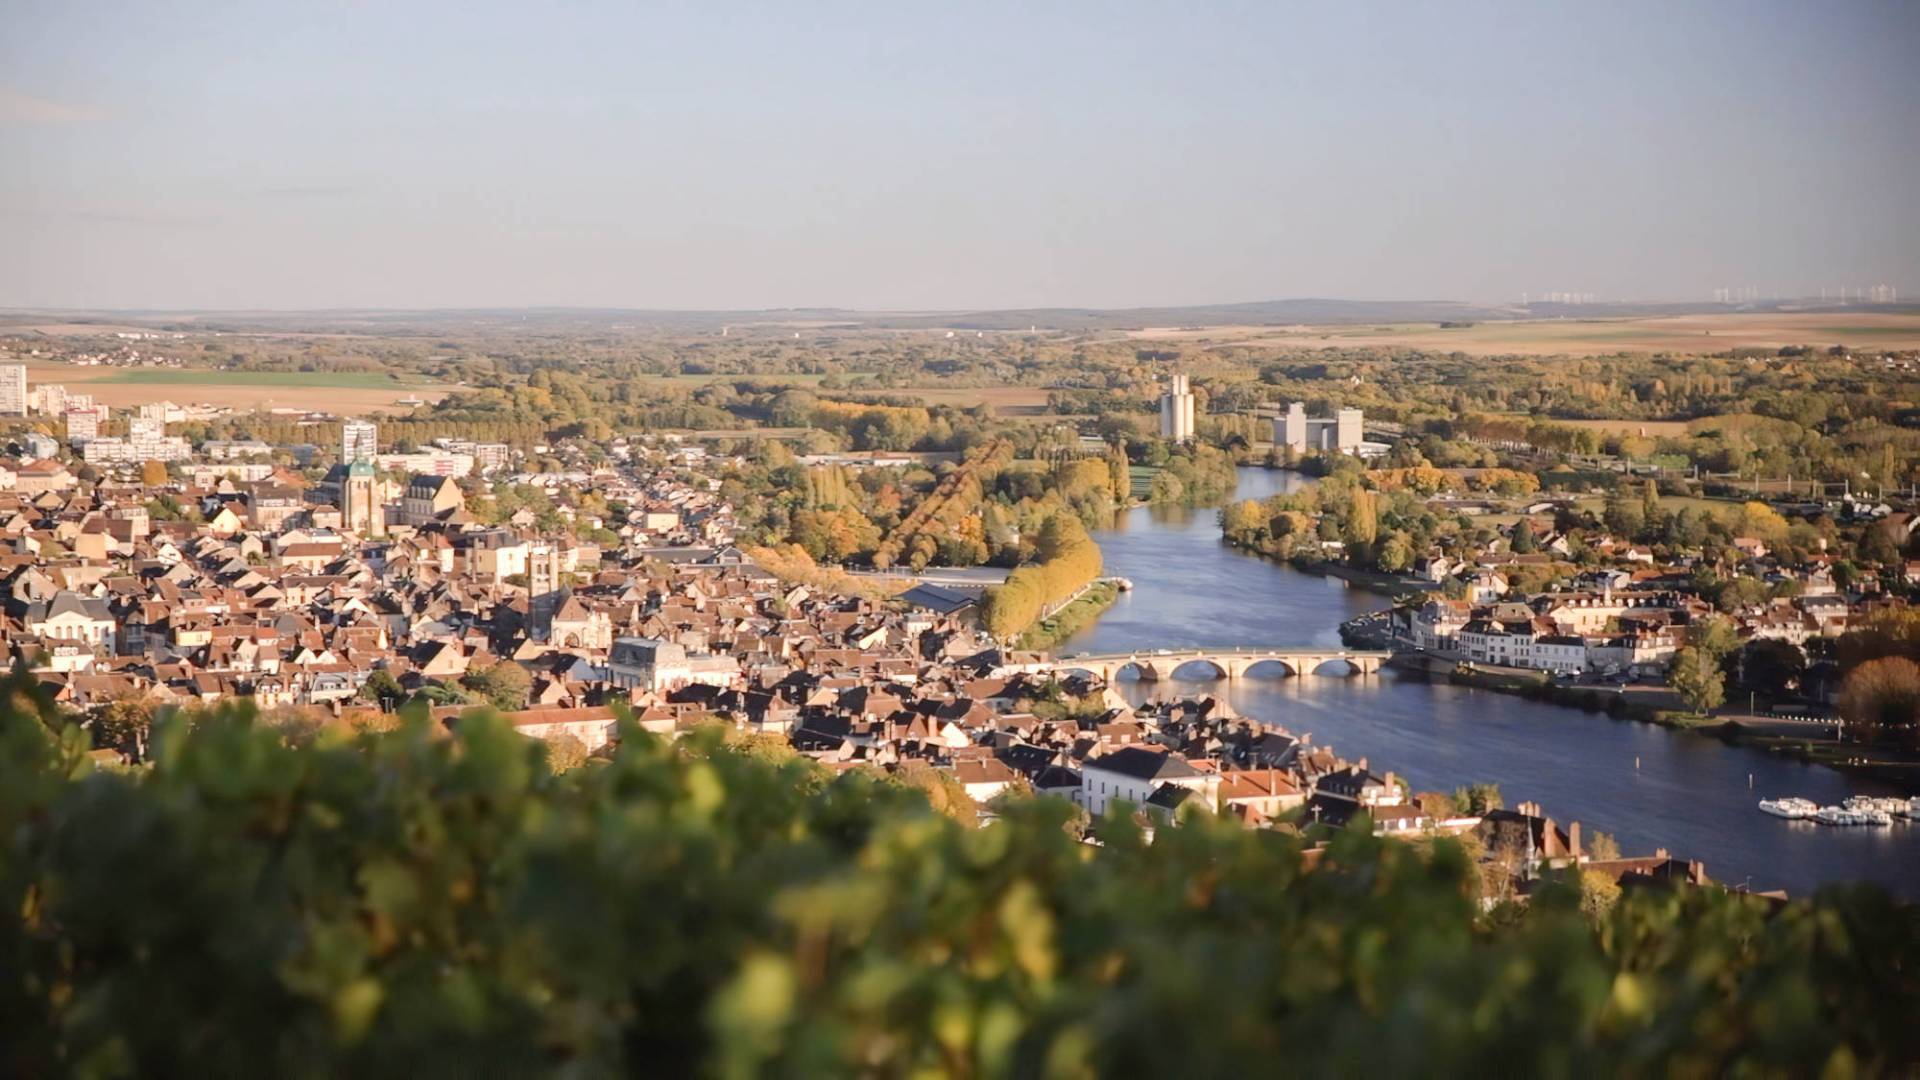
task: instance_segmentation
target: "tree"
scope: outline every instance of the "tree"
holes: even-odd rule
[[[119,751],[131,761],[137,763],[145,760],[157,703],[143,695],[129,694],[112,699],[92,717],[91,723],[97,746]]]
[[[585,743],[575,735],[563,733],[555,737],[544,740],[546,747],[546,760],[549,767],[556,775],[578,767],[586,762],[590,755]]]
[[[144,487],[156,487],[163,486],[168,483],[168,472],[165,464],[159,461],[150,459],[143,462],[141,469],[141,482]]]
[[[1888,739],[1906,743],[1920,742],[1914,737],[1920,733],[1920,665],[1903,657],[1887,657],[1863,662],[1845,677],[1838,700],[1840,712],[1863,742]]]
[[[1616,488],[1607,498],[1604,506],[1603,520],[1609,530],[1619,536],[1631,539],[1638,535],[1646,521],[1639,503],[1628,499],[1622,489]]]
[[[468,673],[460,680],[462,685],[480,695],[495,708],[505,711],[525,709],[531,687],[531,677],[525,668],[512,660],[502,660],[486,668]]]
[[[1123,503],[1131,497],[1131,473],[1130,464],[1123,449],[1117,444],[1112,444],[1105,459],[1109,472],[1109,481],[1114,500]]]
[[[1376,564],[1380,570],[1389,573],[1399,573],[1407,569],[1413,562],[1413,551],[1405,532],[1393,531],[1380,546],[1376,558]]]
[[[1737,668],[1741,685],[1745,688],[1773,699],[1784,697],[1796,686],[1805,674],[1806,658],[1802,650],[1789,642],[1776,639],[1755,639],[1742,646],[1737,655]]]
[[[1609,861],[1621,858],[1621,851],[1617,842],[1610,834],[1596,830],[1592,832],[1584,842],[1585,851],[1594,861]]]
[[[1453,796],[1454,803],[1464,811],[1473,815],[1482,816],[1493,810],[1504,808],[1504,802],[1499,786],[1493,783],[1479,782],[1457,789]]]
[[[953,779],[908,782],[868,767],[835,774],[778,746],[763,756],[713,725],[670,741],[627,727],[608,766],[552,776],[541,748],[495,716],[463,720],[441,735],[418,713],[393,731],[295,746],[236,707],[167,732],[163,764],[143,775],[89,774],[87,741],[23,675],[0,687],[0,928],[8,1075],[669,1073],[673,1075],[1225,1075],[1284,1048],[1300,1073],[1858,1075],[1897,1075],[1920,1056],[1910,1005],[1920,964],[1920,912],[1869,886],[1775,904],[1725,889],[1611,890],[1573,875],[1539,882],[1527,904],[1483,912],[1472,849],[1446,837],[1418,847],[1349,828],[1307,860],[1300,838],[1202,814],[1148,838],[1130,819],[1101,822],[1098,848],[1070,833],[1074,807],[1055,798],[1005,799],[997,823],[970,829],[929,804]],[[1312,973],[1307,992],[1274,972]]]
[[[1784,517],[1763,503],[1751,500],[1742,506],[1735,516],[1736,535],[1756,537],[1770,548],[1781,546],[1786,541],[1789,527]]]
[[[1349,503],[1343,530],[1344,540],[1351,545],[1363,547],[1373,544],[1378,532],[1377,512],[1373,494],[1362,488],[1355,488]]]
[[[1863,624],[1852,627],[1836,642],[1836,656],[1843,670],[1848,671],[1870,660],[1895,656],[1920,661],[1920,607],[1892,608],[1875,614]]]
[[[1737,629],[1731,620],[1719,617],[1707,617],[1689,626],[1687,633],[1688,644],[1705,653],[1716,665],[1739,648],[1740,643]]]
[[[1602,871],[1582,868],[1578,873],[1579,905],[1581,912],[1591,920],[1599,921],[1609,914],[1620,899],[1622,890],[1616,878]]]
[[[1726,580],[1719,585],[1715,593],[1715,604],[1721,611],[1730,613],[1764,603],[1768,598],[1768,589],[1760,579],[1743,575]]]
[[[399,682],[391,672],[383,668],[377,668],[370,675],[358,692],[358,696],[363,700],[388,710],[395,708],[406,696],[406,692]]]
[[[890,778],[895,783],[921,792],[933,810],[963,825],[971,826],[977,822],[978,806],[966,792],[965,787],[951,771],[936,768],[918,758],[905,761],[891,771]]]
[[[1692,712],[1705,715],[1724,702],[1724,678],[1716,659],[1692,645],[1677,652],[1669,670],[1668,682]]]

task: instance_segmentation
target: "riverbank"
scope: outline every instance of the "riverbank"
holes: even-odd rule
[[[1421,672],[1456,684],[1607,715],[1615,719],[1644,723],[1677,731],[1712,737],[1729,745],[1742,746],[1894,785],[1912,794],[1920,794],[1920,762],[1864,757],[1862,749],[1827,737],[1787,736],[1750,731],[1735,719],[1707,716],[1664,707],[1660,703],[1633,700],[1636,695],[1624,689],[1558,685],[1545,672],[1462,663],[1429,654],[1401,653],[1389,662],[1397,668]]]
[[[1032,651],[1050,650],[1060,642],[1089,625],[1114,604],[1120,592],[1118,584],[1107,579],[1090,584],[1081,594],[1054,613],[1023,632],[1016,642],[1015,648]]]
[[[1363,570],[1330,561],[1295,557],[1286,563],[1305,573],[1336,578],[1356,587],[1382,595],[1394,597],[1413,592],[1431,592],[1440,588],[1436,584],[1380,572]],[[1271,559],[1275,557],[1254,550],[1229,544],[1239,549]]]
[[[1700,738],[1674,725],[1613,722],[1602,701],[1590,712],[1510,693],[1487,693],[1435,677],[1396,673],[1357,679],[1329,673],[1295,678],[1117,680],[1113,691],[1135,705],[1207,694],[1225,701],[1237,715],[1313,735],[1316,745],[1333,745],[1344,757],[1388,764],[1416,790],[1449,791],[1477,780],[1498,783],[1510,801],[1538,801],[1562,820],[1614,835],[1625,850],[1669,849],[1705,859],[1714,879],[1806,894],[1830,884],[1873,879],[1903,896],[1920,899],[1920,827],[1816,830],[1759,812],[1758,799],[1795,795],[1829,806],[1856,794],[1893,795],[1892,786],[1857,769],[1815,768],[1793,751]],[[1057,653],[1146,653],[1175,644],[1223,648],[1261,646],[1340,650],[1339,625],[1388,607],[1387,597],[1223,544],[1215,510],[1137,505],[1094,534],[1103,552],[1103,573],[1132,581],[1109,609],[1051,650]],[[1235,498],[1257,501],[1302,490],[1303,478],[1289,471],[1247,467]]]

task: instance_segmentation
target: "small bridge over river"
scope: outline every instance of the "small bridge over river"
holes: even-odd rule
[[[1085,671],[1111,682],[1130,669],[1140,681],[1159,681],[1171,678],[1176,670],[1191,664],[1210,665],[1221,677],[1232,680],[1269,673],[1279,676],[1313,674],[1335,661],[1344,662],[1339,675],[1368,675],[1376,673],[1393,654],[1387,651],[1334,649],[1245,647],[1241,648],[1194,648],[1106,654],[1084,654],[1056,658],[1052,665],[1055,671]],[[1253,671],[1268,664],[1267,672]]]

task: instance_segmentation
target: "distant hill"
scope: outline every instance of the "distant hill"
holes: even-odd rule
[[[1572,304],[1542,302],[1497,306],[1442,300],[1354,300],[1299,298],[1244,303],[1104,309],[1051,307],[967,310],[869,311],[839,308],[802,308],[706,311],[600,308],[387,309],[278,311],[131,311],[22,309],[0,310],[0,329],[54,322],[66,325],[143,326],[176,330],[221,330],[262,333],[354,332],[380,334],[429,334],[460,330],[503,331],[716,330],[723,326],[790,326],[795,328],[946,329],[992,331],[1115,331],[1139,328],[1494,322],[1535,319],[1640,318],[1683,315],[1841,312],[1914,313],[1915,305],[1859,305],[1843,307],[1802,300],[1742,305],[1660,302]]]
[[[1044,308],[915,314],[870,314],[859,317],[864,324],[888,328],[949,327],[957,329],[1010,330],[1035,326],[1048,329],[1082,330],[1182,326],[1269,325],[1462,321],[1515,318],[1522,314],[1518,309],[1496,309],[1452,301],[1361,301],[1307,298],[1231,304],[1111,309]]]

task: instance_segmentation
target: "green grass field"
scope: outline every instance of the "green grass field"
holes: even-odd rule
[[[310,372],[236,371],[197,369],[148,368],[121,371],[100,379],[88,381],[94,384],[116,384],[221,386],[244,385],[254,386],[389,389],[403,388],[414,384],[389,374],[365,372]]]

